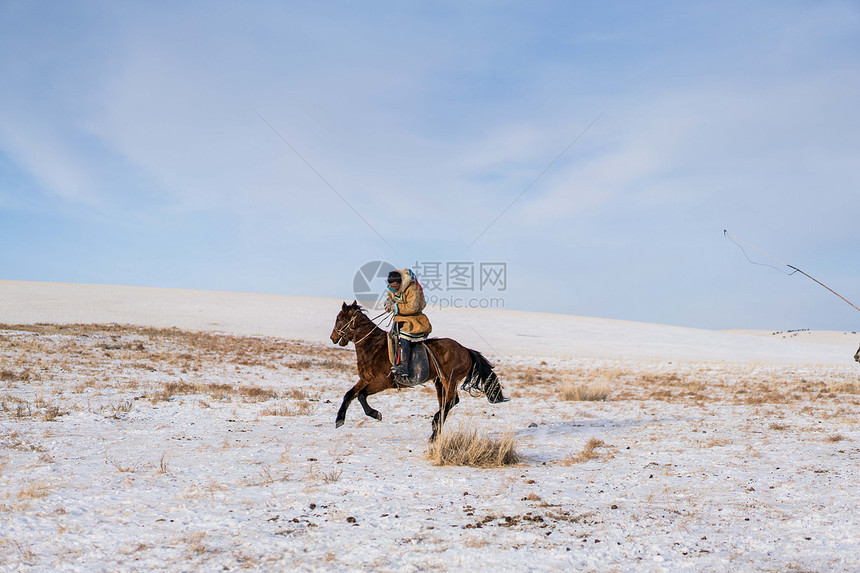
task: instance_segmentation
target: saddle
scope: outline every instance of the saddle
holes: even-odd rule
[[[429,363],[431,356],[435,364],[437,362],[434,354],[425,346],[424,342],[413,342],[411,358],[408,368],[408,380],[405,382],[396,382],[397,387],[413,387],[428,381],[429,371]],[[393,332],[389,332],[387,337],[388,345],[388,353],[390,364],[395,365],[396,357],[399,346],[399,338],[397,334]]]

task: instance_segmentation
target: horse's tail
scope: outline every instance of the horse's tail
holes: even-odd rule
[[[472,359],[472,367],[470,373],[465,379],[462,385],[462,389],[471,394],[479,393],[485,395],[490,403],[499,403],[509,401],[503,396],[501,385],[496,375],[493,370],[493,367],[481,353],[475,350],[467,349]]]

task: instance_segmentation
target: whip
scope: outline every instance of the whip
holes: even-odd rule
[[[795,266],[788,264],[765,252],[740,238],[734,236],[724,229],[724,236],[730,240],[740,248],[748,262],[752,264],[771,267],[780,272],[789,276],[796,273],[800,273],[829,291],[841,299],[859,312],[860,310],[857,306],[831,288]],[[743,243],[782,265],[793,271],[789,273],[775,266],[768,264],[758,263],[750,259],[742,245],[740,245],[738,241]]]

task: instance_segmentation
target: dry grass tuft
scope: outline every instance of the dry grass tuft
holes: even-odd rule
[[[127,473],[136,472],[140,464],[138,462],[131,464],[124,462],[106,454],[106,463],[112,465],[119,472],[123,473]]]
[[[829,390],[832,392],[844,394],[860,394],[860,382],[838,382],[840,383],[833,384],[829,386]]]
[[[777,391],[773,391],[766,387],[760,391],[750,395],[743,399],[743,403],[747,405],[780,404],[785,404],[790,402],[793,396]]]
[[[533,386],[548,383],[549,381],[548,377],[545,377],[546,372],[529,366],[522,375],[522,382],[526,385]]]
[[[356,366],[354,362],[346,359],[327,358],[322,360],[318,364],[318,366],[325,369],[343,372],[348,372],[352,373],[356,370]]]
[[[266,401],[276,398],[280,395],[275,391],[255,386],[248,386],[244,387],[239,387],[237,390],[240,396],[241,396],[247,401],[259,402]]]
[[[69,413],[67,412],[61,411],[58,407],[54,406],[48,406],[44,411],[42,415],[42,421],[53,421],[57,418],[65,415]]]
[[[18,499],[24,500],[25,499],[34,499],[46,497],[52,493],[53,489],[46,481],[38,481],[37,482],[33,482],[23,487],[18,494]]]
[[[310,396],[307,391],[301,388],[292,388],[287,390],[283,393],[283,397],[298,400],[307,400]]]
[[[27,382],[36,378],[30,369],[25,369],[18,372],[8,369],[0,370],[0,380],[7,382]]]
[[[322,478],[325,483],[334,483],[338,481],[343,474],[343,470],[339,468],[334,468],[322,472]]]
[[[825,440],[827,442],[836,443],[847,439],[846,437],[840,434],[829,435]]]
[[[279,394],[275,391],[255,386],[237,386],[220,383],[193,383],[180,380],[176,382],[169,382],[164,385],[162,390],[150,396],[150,401],[154,403],[168,400],[175,396],[208,394],[214,399],[223,400],[234,396],[249,402],[258,402],[267,401],[279,397]]]
[[[163,452],[161,456],[159,463],[159,467],[157,471],[158,474],[164,474],[168,473],[169,469],[169,461],[167,457],[167,452]]]
[[[311,404],[306,401],[300,401],[293,406],[286,403],[269,406],[262,410],[261,415],[270,416],[296,416],[309,415],[312,410]]]
[[[642,382],[648,385],[657,385],[662,384],[666,385],[677,386],[682,380],[678,373],[674,372],[667,372],[669,373],[660,372],[652,373],[644,373],[639,375]]]
[[[303,358],[286,364],[287,368],[302,370],[312,367],[314,363],[311,359],[307,358]]]
[[[591,383],[576,383],[567,385],[561,389],[561,399],[568,401],[606,401],[610,393],[610,389],[608,384],[604,382],[593,382]]]
[[[306,480],[308,484],[322,483],[327,484],[335,483],[339,480],[343,473],[343,470],[339,468],[331,468],[327,470],[321,470],[315,463],[308,468]]]
[[[600,453],[596,452],[595,450],[606,445],[603,441],[592,437],[586,444],[583,450],[578,454],[569,456],[562,461],[562,465],[571,465],[593,459],[599,457]]]
[[[206,540],[206,534],[203,532],[195,532],[181,539],[188,545],[188,550],[193,553],[199,555],[205,553],[208,549],[205,542]]]
[[[515,437],[512,431],[505,432],[500,438],[496,438],[480,435],[478,429],[467,422],[463,422],[454,430],[443,430],[435,442],[431,444],[428,454],[435,465],[443,466],[448,465],[467,466],[483,468],[495,468],[513,465],[519,462],[519,457],[515,450]]]
[[[713,437],[703,444],[703,447],[707,448],[724,447],[732,443],[731,441],[723,437]]]

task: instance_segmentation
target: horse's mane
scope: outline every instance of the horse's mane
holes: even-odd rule
[[[353,309],[357,311],[356,316],[360,316],[370,323],[374,328],[378,329],[383,332],[385,331],[379,327],[367,314],[367,309],[361,305],[355,300],[354,303],[346,307],[349,309]]]
[[[356,301],[355,302],[347,306],[348,309],[353,309],[359,311],[363,316],[367,317],[367,309],[361,305]]]

